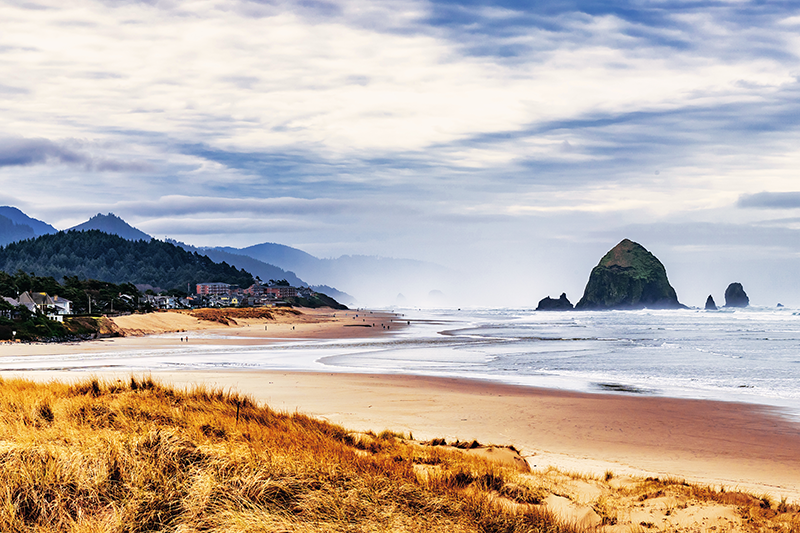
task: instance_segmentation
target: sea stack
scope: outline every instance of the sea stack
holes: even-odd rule
[[[717,307],[713,298],[710,294],[706,301],[705,306],[705,310],[718,310],[718,307]]]
[[[559,299],[553,299],[548,296],[541,300],[540,300],[536,311],[564,311],[573,309],[573,305],[567,298],[566,294],[562,293]]]
[[[574,308],[583,310],[620,309],[668,309],[685,308],[677,299],[676,291],[669,283],[665,268],[657,258],[638,243],[625,239],[604,256],[592,271],[583,296]]]
[[[741,307],[741,308],[749,306],[749,298],[745,292],[741,283],[735,282],[728,286],[725,292],[725,307]]]

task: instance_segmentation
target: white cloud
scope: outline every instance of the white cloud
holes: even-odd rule
[[[459,15],[439,23],[445,6],[423,1],[340,1],[327,4],[207,0],[181,2],[41,1],[42,10],[0,0],[0,71],[0,137],[17,140],[0,147],[0,180],[5,194],[31,214],[64,228],[99,212],[114,211],[152,233],[210,241],[226,235],[244,245],[266,233],[308,244],[328,254],[382,253],[464,264],[467,257],[500,257],[511,248],[525,271],[523,249],[557,231],[558,239],[573,242],[596,238],[597,227],[613,232],[638,220],[757,223],[769,214],[732,207],[742,194],[796,190],[800,135],[792,118],[797,112],[797,18],[762,9],[751,19],[745,2],[716,4],[714,8],[648,2],[617,13],[609,3],[597,14],[555,9],[527,12],[492,6],[451,6]]]

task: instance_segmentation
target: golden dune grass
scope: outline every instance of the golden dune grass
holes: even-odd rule
[[[517,482],[515,472],[453,451],[409,445],[390,435],[354,435],[342,428],[298,414],[282,414],[256,405],[245,396],[200,388],[180,392],[147,378],[128,381],[36,384],[21,380],[4,380],[0,385],[0,531],[142,532],[147,531],[510,531],[573,531],[571,527],[558,525],[547,512],[529,504],[540,501],[535,489]]]
[[[531,472],[497,463],[453,447],[425,445],[387,430],[379,435],[349,432],[341,427],[298,414],[280,413],[257,405],[247,396],[199,387],[180,391],[146,378],[124,380],[39,384],[22,380],[0,380],[0,531],[31,532],[207,532],[310,531],[556,532],[601,531],[605,533],[656,531],[773,531],[800,533],[798,506],[738,492],[718,490],[673,479],[617,478],[611,471],[598,478],[556,471]]]

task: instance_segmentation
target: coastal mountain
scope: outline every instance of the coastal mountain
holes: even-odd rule
[[[216,249],[231,253],[245,255],[293,272],[310,283],[332,285],[352,293],[359,299],[366,300],[379,298],[390,302],[398,292],[411,293],[423,287],[435,287],[449,284],[452,278],[452,272],[447,268],[431,263],[413,260],[359,255],[346,255],[335,258],[319,258],[298,249],[275,243],[264,243],[240,249],[227,247]],[[203,249],[207,253],[211,250]]]
[[[225,250],[235,250],[235,248],[200,248],[170,239],[166,241],[174,244],[189,252],[202,254],[207,256],[216,262],[224,262],[246,270],[264,281],[273,280],[285,280],[293,286],[297,287],[308,286],[308,284],[293,273],[278,267],[241,254],[232,253]]]
[[[0,215],[0,245],[4,245],[12,242],[32,238],[36,236],[33,229],[30,226],[21,224],[16,224],[9,218]]]
[[[93,230],[97,230],[112,235],[116,235],[125,239],[136,241],[139,240],[150,241],[153,237],[130,225],[122,219],[112,213],[105,215],[98,213],[87,221],[69,229],[78,231]]]
[[[313,271],[318,265],[321,260],[314,256],[296,248],[280,244],[268,242],[240,249],[232,248],[218,248],[229,252],[244,255],[296,272],[304,272]]]
[[[55,233],[57,230],[51,226],[39,220],[29,217],[17,208],[8,206],[0,207],[0,246],[21,240],[33,238],[46,234]]]
[[[188,284],[191,289],[197,283],[210,281],[221,282],[247,287],[255,281],[252,274],[225,263],[217,263],[205,255],[189,252],[172,244],[154,239],[132,241],[96,230],[60,232],[9,244],[0,249],[0,270],[11,273],[19,271],[33,272],[38,276],[51,276],[59,280],[66,276],[74,276],[116,283],[129,283],[159,287],[165,290],[173,289],[186,290]]]
[[[11,220],[15,225],[22,226],[27,226],[31,228],[34,238],[42,235],[56,233],[58,230],[51,225],[27,215],[17,208],[10,206],[2,206],[0,209],[0,215]]]
[[[668,280],[665,267],[657,258],[638,243],[625,239],[607,253],[592,271],[583,296],[574,308],[586,310],[597,309],[638,309],[647,308],[664,309],[685,307],[678,302],[676,293]]]
[[[223,247],[197,248],[168,239],[166,240],[187,250],[205,255],[217,262],[224,262],[249,272],[265,281],[272,279],[284,279],[297,286],[310,286],[319,292],[324,292],[340,301],[354,304],[357,298],[363,301],[391,301],[396,293],[401,292],[421,298],[433,287],[447,286],[452,280],[452,271],[436,264],[413,260],[357,255],[347,255],[336,258],[319,258],[299,249],[280,244],[268,242],[243,248]],[[26,215],[16,207],[0,207],[0,246],[18,241],[58,232],[56,228]],[[87,221],[69,229],[79,231],[96,230],[134,241],[140,240],[149,241],[151,236],[127,223],[112,213],[95,215]],[[344,288],[346,292],[333,287]]]
[[[356,301],[353,296],[328,285],[310,285],[299,277],[290,269],[285,269],[244,254],[242,250],[230,247],[204,248],[197,248],[178,241],[168,239],[166,240],[188,251],[204,254],[217,262],[224,262],[246,270],[264,281],[273,280],[285,280],[293,286],[300,287],[308,286],[313,290],[331,297],[344,304],[351,304]],[[274,245],[274,246],[287,249],[289,254],[295,252],[311,256],[299,250],[283,245]]]

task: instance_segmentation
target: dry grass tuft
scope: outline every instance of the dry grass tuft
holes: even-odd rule
[[[203,308],[186,312],[191,316],[203,321],[217,322],[224,325],[236,324],[236,319],[246,319],[271,320],[278,316],[298,316],[302,314],[301,312],[291,308],[276,307],[262,308]]]
[[[108,532],[325,531],[570,532],[576,529],[558,523],[538,505],[545,493],[516,472],[460,452],[405,443],[401,435],[388,432],[378,435],[360,434],[299,414],[282,414],[258,405],[245,395],[197,387],[182,392],[146,377],[109,382],[93,379],[72,385],[59,383],[39,384],[21,380],[0,380],[0,531],[33,532]]]

